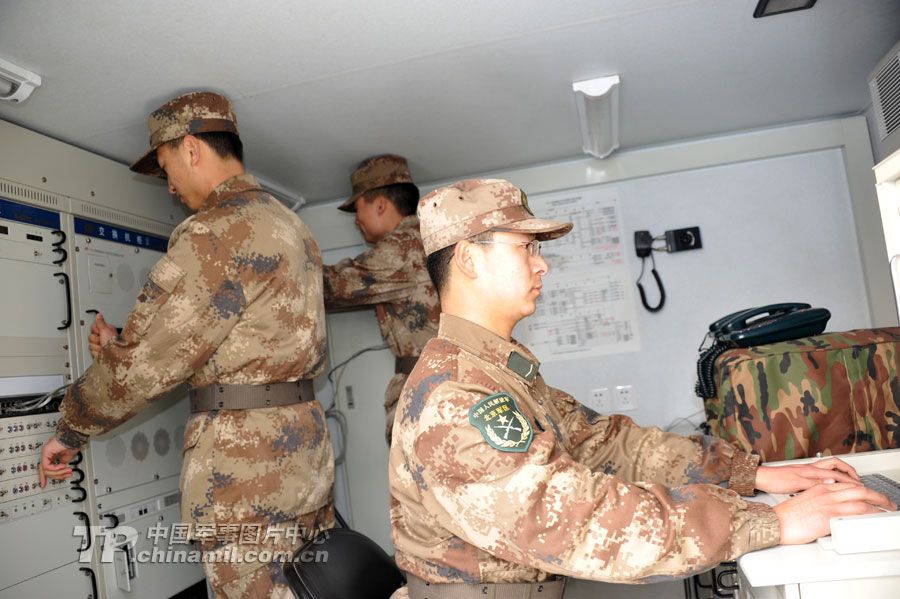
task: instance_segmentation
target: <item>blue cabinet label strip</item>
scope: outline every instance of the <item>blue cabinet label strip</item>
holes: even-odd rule
[[[59,213],[11,201],[0,198],[0,218],[55,230],[59,230],[61,221]]]
[[[74,219],[75,233],[109,241],[163,252],[167,251],[168,239],[116,226],[75,217]]]

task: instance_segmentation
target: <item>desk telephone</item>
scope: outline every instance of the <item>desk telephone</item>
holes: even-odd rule
[[[715,360],[725,351],[737,347],[747,347],[775,343],[819,334],[823,332],[831,314],[826,308],[814,308],[808,303],[778,303],[755,308],[744,309],[722,317],[712,323],[700,348],[701,354],[698,360],[698,380],[695,391],[698,396],[704,399],[715,397],[716,389],[713,375]],[[704,350],[703,345],[710,339],[714,340],[712,346]]]
[[[807,303],[779,303],[735,312],[719,319],[709,326],[710,334],[718,341],[730,341],[740,348],[779,342],[822,333],[831,315],[826,308],[813,308]]]

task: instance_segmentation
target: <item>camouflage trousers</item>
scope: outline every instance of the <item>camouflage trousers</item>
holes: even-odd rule
[[[293,599],[294,596],[282,574],[280,564],[274,563],[258,569],[242,577],[219,586],[212,585],[215,599]],[[209,579],[211,574],[208,564],[203,565]]]
[[[248,544],[242,538],[235,542],[218,542],[200,543],[205,556],[210,553],[225,558],[220,561],[216,559],[203,560],[204,571],[217,599],[294,599],[283,573],[283,565],[316,531],[333,527],[335,523],[332,503],[316,512],[305,515],[295,522],[278,524],[277,529],[301,531],[299,535],[271,535],[265,542]],[[252,568],[255,561],[256,567],[248,572],[248,566]]]
[[[214,560],[203,559],[204,570],[218,597],[267,597],[284,585],[278,556],[288,555],[315,534],[316,530],[333,526],[334,517],[332,492],[334,468],[332,447],[322,407],[316,400],[284,407],[202,412],[193,414],[186,428],[181,483],[182,522],[193,528],[190,539],[199,542],[204,552],[217,552]]]

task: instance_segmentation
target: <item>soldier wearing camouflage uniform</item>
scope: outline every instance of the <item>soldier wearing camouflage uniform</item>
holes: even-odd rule
[[[542,381],[537,357],[509,336],[517,322],[533,312],[547,268],[537,244],[566,234],[573,225],[533,218],[524,194],[506,180],[467,180],[423,197],[418,209],[428,268],[443,303],[439,334],[427,344],[401,395],[389,463],[392,535],[399,566],[409,573],[408,586],[396,591],[394,598],[562,597],[566,576],[606,581],[659,581],[703,571],[745,552],[781,543],[805,542],[828,532],[828,518],[837,513],[877,510],[861,500],[889,506],[887,499],[859,485],[855,470],[833,457],[811,465],[757,468],[757,458],[712,437],[683,437],[635,425],[627,416],[602,416]],[[740,497],[755,488],[776,493],[810,489],[774,509]]]
[[[167,177],[170,191],[196,212],[173,231],[166,255],[154,266],[120,335],[98,315],[90,340],[95,362],[66,392],[56,435],[44,448],[40,474],[57,478],[71,475],[65,464],[90,437],[113,429],[183,382],[190,385],[192,415],[186,427],[181,485],[182,521],[211,532],[198,540],[205,551],[290,550],[304,540],[282,532],[290,527],[309,536],[315,527],[332,525],[333,454],[323,411],[313,395],[310,379],[322,371],[325,360],[325,334],[320,252],[309,230],[297,216],[269,194],[243,168],[241,146],[232,105],[224,96],[198,91],[174,99],[149,115],[150,150],[130,167],[136,172]],[[203,565],[217,597],[291,597],[278,563],[231,560]],[[239,544],[233,532],[248,524],[275,530],[264,544]]]
[[[382,155],[366,160],[351,176],[352,196],[340,206],[340,210],[356,213],[356,221],[367,242],[376,244],[372,248],[356,257],[323,268],[326,309],[374,305],[381,333],[395,357],[395,376],[390,380],[385,394],[386,436],[389,446],[397,399],[408,375],[426,342],[436,334],[440,309],[437,294],[427,274],[418,220],[415,211],[418,200],[418,188],[414,185],[405,158],[395,155]]]

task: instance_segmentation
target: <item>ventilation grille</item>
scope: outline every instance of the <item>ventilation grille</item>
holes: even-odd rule
[[[889,58],[887,64],[875,73],[874,77],[869,81],[870,91],[872,96],[880,138],[883,142],[893,132],[900,127],[900,51]]]
[[[19,200],[34,205],[40,205],[49,208],[58,212],[63,211],[67,208],[69,199],[66,197],[38,190],[0,178],[0,194],[11,200]]]
[[[168,238],[174,228],[151,220],[77,200],[73,200],[72,213],[87,218],[101,220],[108,223],[129,227],[141,232],[154,234]]]
[[[157,235],[168,238],[175,227],[160,222],[101,207],[69,197],[36,189],[0,178],[0,195],[10,200],[19,201],[32,205],[44,207],[62,213],[71,213],[85,218],[98,219],[108,223],[133,228],[138,231]]]

